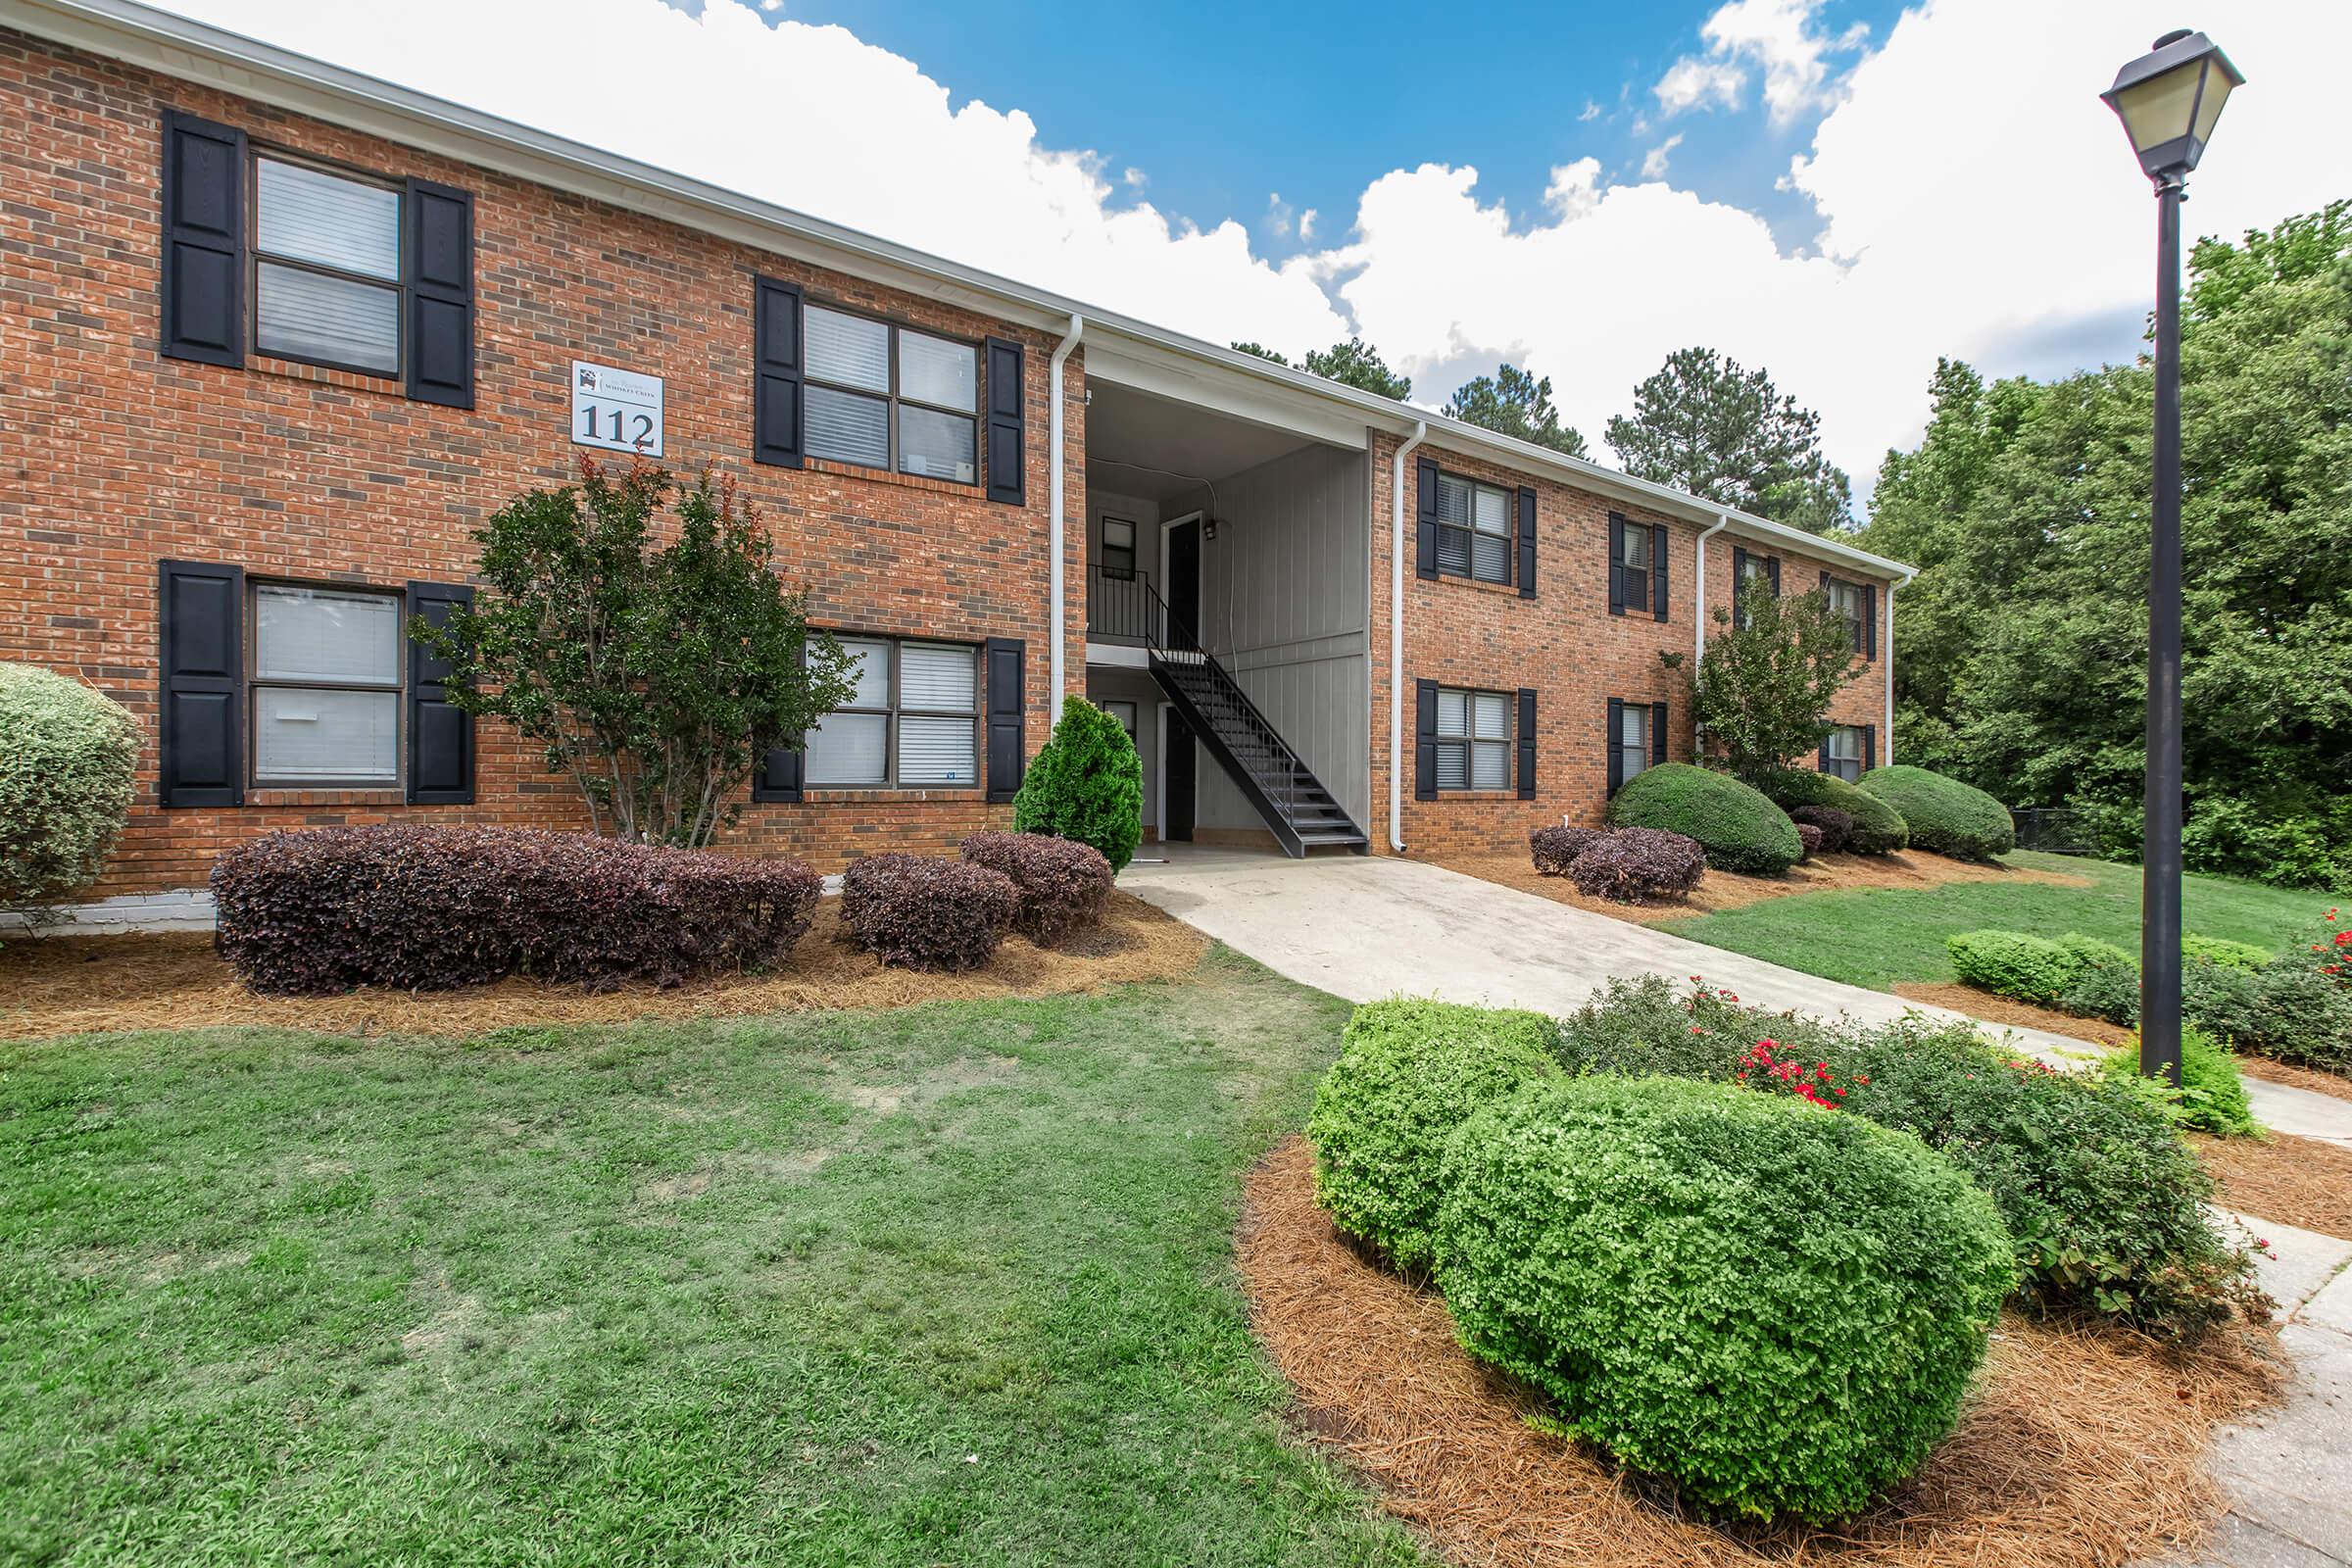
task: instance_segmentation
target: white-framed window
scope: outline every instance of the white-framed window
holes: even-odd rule
[[[401,780],[403,637],[401,596],[391,593],[261,582],[250,587],[252,780],[257,787],[397,787]]]
[[[1847,622],[1852,652],[1863,654],[1868,646],[1867,596],[1861,585],[1833,577],[1825,580],[1824,591],[1833,609]]]
[[[1739,558],[1738,579],[1735,584],[1735,618],[1738,625],[1743,628],[1749,624],[1749,615],[1745,607],[1748,594],[1757,593],[1777,597],[1779,590],[1778,564],[1776,559],[1742,552]]]
[[[1136,743],[1138,738],[1138,706],[1134,701],[1118,700],[1108,700],[1100,705],[1118,721],[1132,743]]]
[[[261,151],[253,158],[253,347],[258,354],[381,376],[401,373],[403,250],[401,239],[403,195],[400,187]]]
[[[1827,771],[1849,782],[1858,782],[1865,768],[1865,744],[1863,731],[1859,726],[1841,725],[1832,729],[1826,744],[1828,762]]]
[[[1653,525],[1617,517],[1612,524],[1618,530],[1618,545],[1622,575],[1624,605],[1630,610],[1647,612],[1652,604]]]
[[[1121,580],[1133,580],[1136,571],[1137,526],[1135,520],[1106,515],[1102,518],[1102,566],[1105,577]]]
[[[1627,701],[1620,705],[1618,731],[1612,742],[1617,754],[1619,786],[1649,766],[1652,754],[1652,709],[1650,703]]]
[[[805,309],[805,438],[807,454],[814,458],[967,484],[978,483],[977,430],[979,373],[977,346],[879,319],[811,304]]]
[[[1507,489],[1442,472],[1438,478],[1438,568],[1441,573],[1506,585],[1513,581],[1513,496]]]
[[[853,658],[851,698],[810,730],[806,741],[806,782],[813,788],[947,788],[975,786],[979,778],[979,650],[971,645],[846,636],[837,641]]]
[[[1437,788],[1441,791],[1499,791],[1510,787],[1514,700],[1500,692],[1441,688],[1437,692]]]

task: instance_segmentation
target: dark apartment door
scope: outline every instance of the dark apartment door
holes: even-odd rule
[[[1166,840],[1191,842],[1194,838],[1196,809],[1197,755],[1195,733],[1181,712],[1172,706],[1166,710],[1165,747],[1162,761],[1165,798],[1162,804],[1163,835]]]
[[[1200,523],[1196,519],[1174,525],[1167,530],[1166,601],[1172,617],[1197,638],[1200,634]]]

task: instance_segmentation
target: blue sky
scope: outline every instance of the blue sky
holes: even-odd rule
[[[1164,211],[1205,226],[1229,217],[1250,223],[1265,255],[1294,255],[1343,231],[1365,185],[1386,171],[1433,162],[1477,166],[1482,196],[1532,212],[1553,167],[1592,155],[1612,177],[1638,177],[1646,153],[1673,132],[1684,135],[1668,165],[1675,180],[1702,197],[1757,210],[1789,247],[1810,240],[1811,205],[1774,185],[1810,137],[1820,107],[1779,127],[1760,115],[1686,115],[1665,126],[1649,88],[1677,58],[1701,50],[1700,26],[1720,2],[1633,5],[1494,3],[1471,6],[1206,3],[1187,6],[1048,3],[960,8],[897,0],[786,0],[773,19],[835,24],[917,63],[955,95],[1029,112],[1047,144],[1095,150],[1113,179],[1130,167],[1148,174],[1141,192]],[[1830,0],[1817,13],[1822,31],[1839,35],[1858,23],[1879,37],[1901,10],[1892,0]],[[1275,193],[1294,211],[1320,215],[1318,234],[1305,240],[1263,221]],[[1366,36],[1395,40],[1389,47],[1363,48]]]

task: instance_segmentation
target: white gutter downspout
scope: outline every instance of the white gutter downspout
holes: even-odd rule
[[[1065,675],[1064,416],[1063,369],[1065,360],[1080,341],[1084,328],[1083,318],[1072,314],[1068,332],[1053,353],[1050,364],[1050,649],[1051,692],[1048,734],[1057,721],[1063,699]]]
[[[1885,664],[1885,695],[1886,742],[1884,754],[1879,760],[1881,765],[1891,765],[1893,761],[1894,716],[1894,667],[1893,602],[1896,588],[1908,585],[1919,573],[1914,569],[1906,572],[1898,582],[1889,582],[1886,593]]]
[[[1427,420],[1418,420],[1411,436],[1394,454],[1392,484],[1392,576],[1390,794],[1388,837],[1393,851],[1401,855],[1406,849],[1401,837],[1402,763],[1402,727],[1401,714],[1403,675],[1404,579],[1402,536],[1405,459],[1426,439]]]
[[[1694,639],[1692,676],[1695,681],[1698,662],[1703,657],[1705,639],[1706,606],[1705,551],[1708,540],[1728,526],[1730,519],[1729,514],[1719,514],[1716,521],[1697,536],[1695,565],[1696,597],[1694,618]],[[1735,582],[1732,589],[1736,597],[1739,585]]]

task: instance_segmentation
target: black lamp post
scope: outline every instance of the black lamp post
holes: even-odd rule
[[[2155,373],[2154,478],[2149,603],[2150,640],[2146,720],[2140,1069],[2178,1086],[2180,1068],[2182,760],[2180,333],[2180,210],[2186,174],[2196,167],[2228,95],[2245,79],[2204,33],[2178,30],[2157,39],[2151,53],[2125,66],[2103,98],[2119,117],[2159,201]]]

